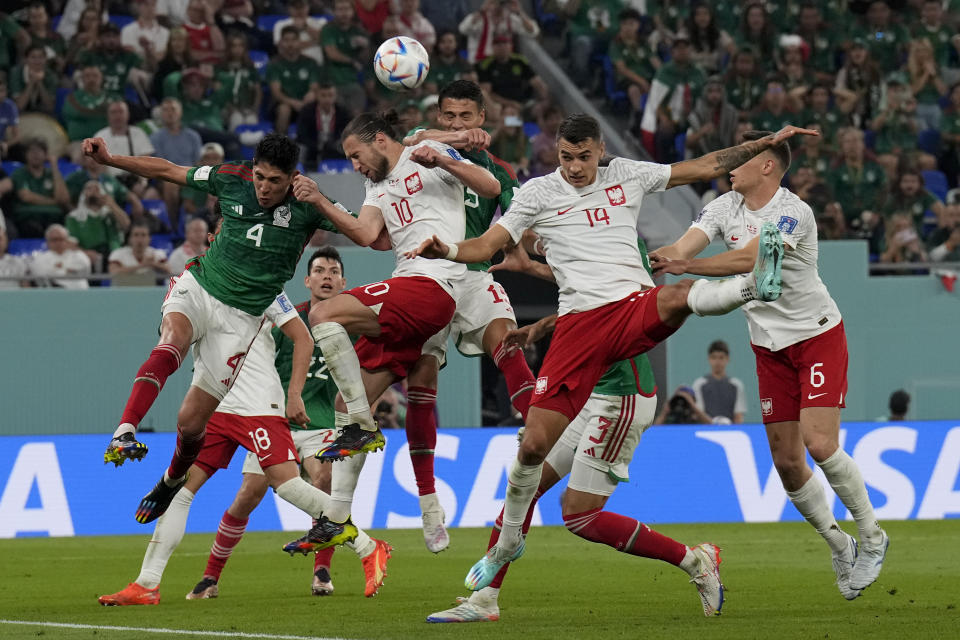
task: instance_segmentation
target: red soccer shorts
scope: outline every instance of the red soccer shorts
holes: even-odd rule
[[[300,462],[290,431],[289,424],[286,418],[281,416],[260,416],[248,417],[225,413],[215,412],[207,424],[204,445],[195,463],[211,477],[218,469],[226,469],[239,445],[257,455],[262,468],[290,461]]]
[[[775,352],[752,344],[756,357],[763,424],[799,420],[800,410],[805,407],[844,407],[844,399],[847,389],[848,353],[843,322],[829,330]]]
[[[671,327],[661,322],[657,309],[657,299],[661,286],[641,292],[636,292],[623,299],[588,311],[566,314],[558,318],[555,331],[536,383],[531,406],[557,411],[571,420],[580,412],[603,373],[613,363],[648,351],[676,331],[677,327]]]
[[[433,279],[420,276],[392,277],[387,280],[355,288],[344,292],[355,297],[367,307],[379,308],[378,316],[381,332],[377,337],[364,336],[356,342],[355,347],[361,367],[370,371],[386,368],[400,378],[406,377],[409,369],[419,360],[424,343],[451,322],[456,308],[455,300]]]

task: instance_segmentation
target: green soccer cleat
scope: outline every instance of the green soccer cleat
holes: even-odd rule
[[[765,222],[761,227],[757,257],[753,271],[757,293],[757,300],[768,302],[776,301],[781,293],[781,270],[784,251],[783,241],[779,231],[773,223]]]
[[[358,530],[349,518],[343,523],[337,523],[330,520],[325,516],[321,515],[317,522],[305,535],[298,539],[290,542],[283,546],[282,550],[292,555],[299,552],[305,554],[352,541],[358,536]]]
[[[525,550],[525,539],[521,538],[520,543],[513,552],[502,552],[497,544],[491,547],[484,556],[470,570],[465,580],[465,586],[472,591],[477,591],[490,585],[496,575],[503,566],[520,558]]]
[[[135,518],[139,523],[144,524],[154,521],[165,513],[177,492],[183,487],[186,482],[188,476],[186,474],[177,484],[171,487],[165,481],[162,476],[155,486],[141,501],[136,512]]]
[[[341,433],[332,444],[318,451],[315,456],[318,460],[326,461],[342,460],[346,457],[351,457],[360,453],[370,453],[384,449],[386,442],[385,438],[379,427],[374,431],[369,431],[362,428],[359,423],[353,423],[343,428]]]
[[[129,459],[138,461],[144,458],[148,451],[148,447],[144,444],[137,441],[132,432],[127,432],[112,439],[104,455],[104,463],[114,462],[115,466],[119,466]]]

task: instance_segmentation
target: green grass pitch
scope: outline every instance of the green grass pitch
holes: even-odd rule
[[[419,530],[370,532],[395,546],[386,582],[377,598],[364,599],[360,562],[349,550],[338,550],[333,561],[334,596],[322,598],[310,596],[312,558],[282,554],[279,546],[296,536],[284,532],[247,534],[230,560],[220,582],[219,599],[187,602],[184,597],[201,576],[213,535],[187,535],[166,569],[159,607],[99,607],[96,596],[119,590],[136,577],[150,530],[142,536],[0,540],[0,619],[253,634],[287,634],[301,637],[456,639],[671,638],[880,639],[960,638],[960,596],[955,588],[960,571],[960,555],[956,551],[960,520],[884,522],[892,541],[881,578],[856,601],[845,602],[834,585],[828,548],[806,523],[657,526],[657,530],[690,544],[709,540],[723,547],[721,574],[727,589],[722,617],[704,619],[696,592],[681,571],[662,562],[632,557],[580,539],[557,527],[536,528],[530,533],[527,555],[512,568],[501,594],[501,621],[494,623],[427,625],[425,615],[452,606],[455,596],[467,594],[461,583],[469,567],[484,551],[488,530],[452,529],[450,550],[435,556],[425,550]],[[0,638],[201,638],[205,636],[104,629],[23,626],[0,622]]]

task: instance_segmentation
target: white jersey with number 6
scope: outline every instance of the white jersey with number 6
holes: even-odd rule
[[[741,307],[747,317],[751,343],[775,351],[828,331],[841,322],[841,313],[818,274],[818,243],[816,222],[811,208],[791,191],[781,187],[767,204],[757,212],[748,209],[741,194],[731,191],[708,203],[691,226],[702,230],[711,241],[720,238],[729,249],[742,248],[756,235],[764,222],[771,222],[779,228],[786,248],[782,265],[782,293],[778,300],[768,303],[753,301]]]
[[[398,262],[392,276],[425,276],[435,280],[452,296],[451,282],[462,277],[466,272],[466,265],[444,260],[431,260],[420,257],[410,260],[402,256],[404,252],[415,250],[424,240],[436,235],[446,243],[463,241],[465,234],[465,217],[463,184],[454,176],[440,167],[429,169],[411,160],[409,156],[413,150],[423,146],[430,146],[460,162],[470,163],[451,147],[432,141],[425,141],[415,146],[405,148],[391,172],[380,182],[365,181],[366,197],[363,205],[380,208]]]
[[[653,287],[654,283],[644,267],[637,244],[637,226],[640,207],[645,194],[665,190],[671,174],[671,166],[616,158],[607,167],[599,167],[595,181],[587,187],[575,188],[564,179],[559,167],[554,173],[528,181],[517,192],[508,211],[497,223],[506,228],[515,242],[519,242],[524,229],[533,229],[543,239],[548,263],[555,274],[559,290],[559,314],[584,311],[617,301],[638,290]]]

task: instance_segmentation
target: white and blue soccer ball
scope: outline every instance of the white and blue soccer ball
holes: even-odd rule
[[[430,67],[428,53],[420,42],[412,38],[404,36],[397,36],[385,40],[379,47],[374,58],[374,71],[379,81],[387,88],[394,91],[407,91],[417,88],[425,81]]]

